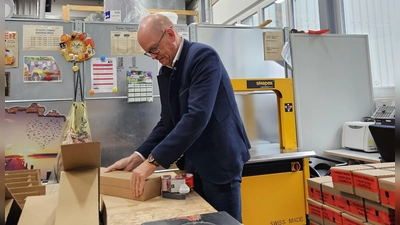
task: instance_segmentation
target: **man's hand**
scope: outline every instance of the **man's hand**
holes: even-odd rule
[[[139,197],[143,192],[145,181],[151,174],[153,174],[157,167],[156,165],[151,164],[146,160],[135,169],[133,170],[131,180],[131,185],[130,187],[132,192],[132,196]]]
[[[116,170],[131,171],[141,164],[143,162],[142,158],[138,155],[136,154],[132,154],[131,156],[123,158],[119,160],[110,166],[106,168],[105,172],[110,172]]]

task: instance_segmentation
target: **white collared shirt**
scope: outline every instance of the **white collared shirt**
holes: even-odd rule
[[[172,63],[172,64],[171,68],[170,66],[166,66],[168,67],[172,69],[173,69],[175,62],[179,60],[183,46],[184,40],[181,36],[181,42],[175,57]]]

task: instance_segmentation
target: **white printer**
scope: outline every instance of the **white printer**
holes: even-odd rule
[[[352,121],[350,122],[346,122],[343,124],[342,137],[342,147],[347,149],[360,150],[367,152],[377,152],[377,148],[376,146],[373,138],[368,127],[370,125],[375,123],[373,122],[368,122]]]

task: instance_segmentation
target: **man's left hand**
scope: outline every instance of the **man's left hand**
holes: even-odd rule
[[[142,193],[143,195],[144,186],[146,179],[152,174],[153,174],[157,167],[156,165],[150,164],[146,159],[144,162],[140,164],[137,168],[133,170],[131,178],[131,183],[130,189],[131,187],[132,195],[135,197],[139,197]]]

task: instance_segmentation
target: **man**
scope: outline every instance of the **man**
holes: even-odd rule
[[[126,171],[132,171],[131,188],[133,195],[137,197],[142,194],[146,178],[152,174],[159,165],[168,169],[175,161],[179,168],[194,174],[194,190],[218,211],[225,211],[241,222],[241,208],[240,185],[243,166],[250,158],[249,150],[250,146],[236,103],[232,86],[228,74],[215,50],[204,44],[190,42],[180,37],[171,21],[166,16],[156,14],[146,16],[139,25],[137,35],[139,44],[146,51],[145,55],[159,61],[162,65],[158,79],[161,104],[161,118],[144,143],[130,156],[122,159],[107,168],[107,171],[122,169]]]

